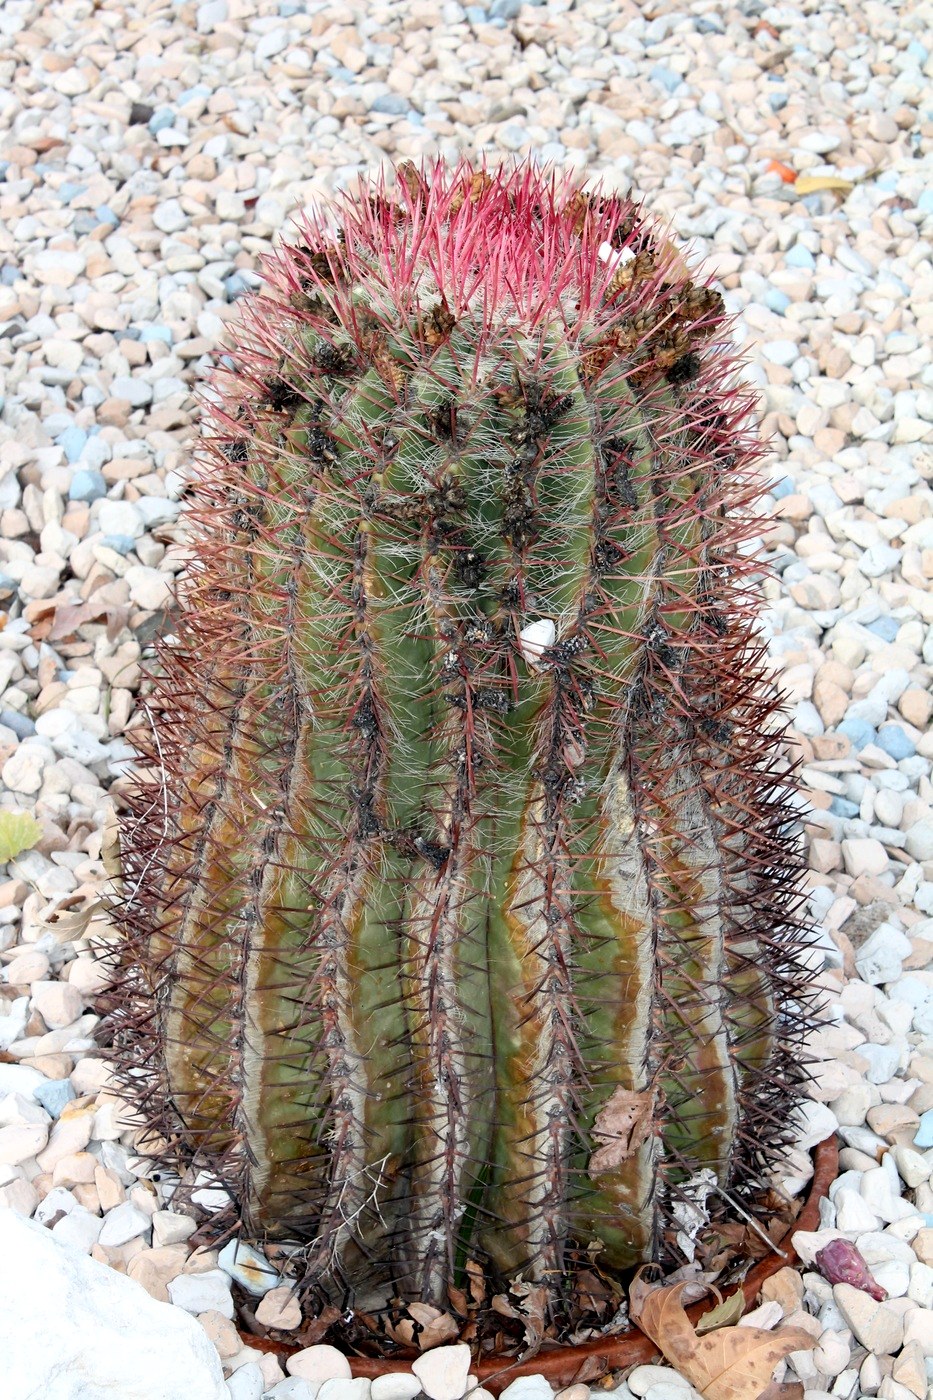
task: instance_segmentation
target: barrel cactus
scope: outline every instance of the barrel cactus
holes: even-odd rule
[[[749,505],[759,491],[750,397],[737,382],[720,295],[690,272],[637,203],[526,164],[508,172],[438,164],[378,181],[306,220],[299,242],[279,249],[239,328],[240,346],[216,393],[189,515],[194,547],[173,632],[163,644],[140,740],[148,762],[126,800],[122,845],[123,1000],[114,1035],[125,1084],[151,1130],[153,1149],[193,1179],[223,1182],[232,1201],[224,1220],[244,1238],[300,1244],[304,1277],[317,1296],[348,1304],[385,1296],[446,1306],[468,1271],[544,1286],[552,1300],[579,1259],[612,1275],[644,1260],[677,1259],[676,1208],[703,1172],[721,1212],[753,1197],[786,1137],[803,1074],[799,1050],[809,1014],[801,970],[793,796],[782,767],[780,717],[756,627]]]

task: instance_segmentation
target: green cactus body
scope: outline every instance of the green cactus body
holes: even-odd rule
[[[181,1160],[227,1182],[244,1233],[303,1242],[307,1276],[321,1295],[366,1297],[379,1288],[442,1305],[472,1259],[496,1276],[554,1283],[577,1255],[614,1270],[676,1253],[668,1226],[679,1189],[708,1167],[725,1192],[748,1195],[784,1139],[801,1072],[795,1054],[808,1014],[799,971],[791,797],[779,771],[775,697],[767,689],[746,592],[754,561],[741,551],[755,452],[747,398],[732,384],[719,297],[674,269],[671,252],[629,199],[587,196],[530,168],[496,177],[467,168],[403,173],[394,198],[380,188],[344,200],[339,241],[318,222],[271,266],[272,291],[255,303],[214,426],[194,519],[198,558],[153,697],[152,769],[132,795],[124,842],[127,1006],[115,1029],[126,1073],[154,1125],[180,1143]],[[167,784],[169,828],[159,831],[150,814]]]

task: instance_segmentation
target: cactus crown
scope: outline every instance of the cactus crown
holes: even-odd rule
[[[758,492],[751,397],[736,386],[719,294],[697,282],[631,198],[582,193],[574,181],[527,166],[493,174],[466,164],[400,169],[394,192],[381,181],[304,224],[301,243],[276,253],[216,407],[192,519],[196,546],[181,617],[152,696],[151,765],[130,796],[124,839],[125,1006],[114,1031],[128,1085],[169,1160],[217,1175],[235,1202],[223,1220],[248,1235],[303,1243],[306,1286],[331,1299],[369,1307],[391,1295],[446,1307],[468,1276],[531,1280],[559,1313],[562,1281],[577,1261],[611,1271],[677,1254],[675,1211],[701,1171],[728,1197],[751,1196],[785,1137],[802,1075],[799,1048],[809,1015],[801,973],[793,799],[780,758],[780,723],[755,629],[749,505]]]

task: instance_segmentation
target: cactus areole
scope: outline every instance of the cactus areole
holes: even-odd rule
[[[528,164],[497,172],[438,163],[342,196],[270,260],[265,291],[246,308],[231,370],[220,378],[194,491],[192,563],[138,732],[148,761],[126,803],[122,863],[123,984],[114,1037],[123,1076],[160,1152],[187,1181],[223,1183],[232,1203],[216,1220],[248,1240],[297,1245],[305,1297],[351,1309],[428,1305],[463,1317],[463,1300],[505,1289],[554,1318],[575,1270],[613,1290],[625,1270],[643,1261],[683,1261],[685,1202],[705,1198],[713,1219],[756,1210],[769,1164],[785,1146],[803,1072],[799,1048],[808,1024],[792,796],[781,751],[781,721],[756,628],[751,504],[760,492],[751,396],[738,385],[719,293],[697,281],[639,205]]]

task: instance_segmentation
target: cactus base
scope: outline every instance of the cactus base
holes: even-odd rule
[[[638,1365],[654,1363],[659,1354],[653,1342],[637,1328],[632,1327],[581,1343],[553,1346],[521,1359],[491,1355],[475,1360],[470,1369],[484,1387],[496,1395],[518,1377],[535,1374],[545,1376],[556,1389],[573,1384],[582,1374],[591,1379]],[[814,1171],[808,1195],[799,1214],[775,1244],[775,1250],[749,1270],[741,1285],[747,1311],[753,1307],[764,1283],[780,1269],[800,1263],[792,1239],[798,1231],[810,1232],[819,1228],[820,1207],[838,1173],[838,1141],[834,1134],[818,1144],[813,1153]],[[352,1376],[369,1379],[406,1370],[419,1353],[414,1349],[396,1350],[391,1356],[349,1355]],[[245,1345],[277,1355],[281,1363],[308,1343],[286,1344],[271,1337],[243,1330],[239,1333]],[[711,1304],[707,1297],[685,1311],[694,1325]]]

